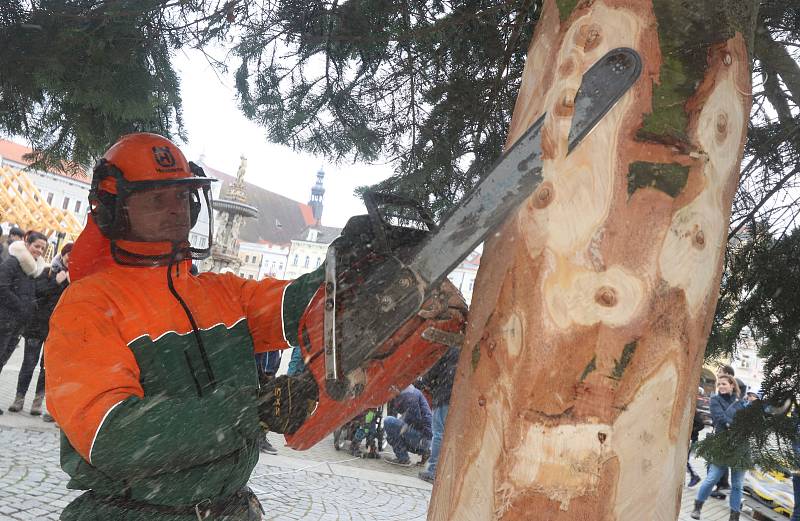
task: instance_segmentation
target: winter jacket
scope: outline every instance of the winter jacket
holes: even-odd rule
[[[412,385],[402,391],[393,401],[396,414],[401,415],[404,422],[412,427],[419,432],[426,438],[432,438],[432,415],[430,407],[426,399],[422,393]]]
[[[433,410],[449,403],[457,366],[460,353],[460,349],[456,347],[450,347],[448,350],[427,373],[418,379],[416,387],[431,394],[431,403]]]
[[[709,405],[714,429],[714,433],[724,432],[729,428],[736,413],[740,410],[744,408],[745,404],[744,400],[740,400],[733,394],[715,394],[710,399]]]
[[[23,335],[27,338],[39,339],[43,341],[47,336],[49,331],[49,321],[55,307],[61,295],[69,284],[67,278],[60,283],[56,280],[57,274],[65,270],[62,263],[57,262],[53,262],[50,267],[45,269],[35,280],[36,307],[32,317],[28,323]]]
[[[722,395],[717,394],[710,397],[710,409],[714,430],[714,436],[723,435],[730,428],[737,413],[746,407],[746,401],[740,400],[733,394]],[[713,455],[705,456],[709,462],[718,465],[743,470],[752,468],[752,458],[747,444],[739,445],[726,442]]]
[[[10,257],[9,248],[12,243],[13,242],[9,242],[8,236],[3,236],[3,241],[0,245],[0,265],[4,262]],[[20,242],[18,240],[14,242]]]
[[[34,259],[26,247],[23,241],[16,241],[9,246],[9,258],[0,267],[0,332],[9,332],[20,331],[32,317],[35,310],[35,278],[39,276],[45,268],[44,259]]]
[[[126,266],[94,258],[90,268],[81,265],[87,247],[79,237],[71,256],[72,283],[62,296],[51,318],[49,335],[45,343],[46,387],[48,408],[62,429],[61,467],[70,477],[68,488],[94,491],[96,497],[126,498],[133,501],[182,507],[236,493],[246,484],[258,459],[257,377],[253,354],[297,345],[298,320],[323,277],[319,271],[292,281],[246,280],[231,274],[206,273],[191,277],[187,261],[174,266],[144,267]],[[90,519],[90,506],[84,513],[72,513],[82,505],[78,500],[67,508],[75,518]],[[189,312],[168,287],[168,272],[171,268],[172,285]],[[107,245],[100,245],[103,257],[109,255]]]

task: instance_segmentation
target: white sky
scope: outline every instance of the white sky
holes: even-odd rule
[[[324,181],[325,186],[323,225],[342,227],[350,216],[366,213],[363,203],[353,193],[357,186],[372,184],[388,177],[393,172],[388,165],[353,164],[349,162],[333,164],[320,157],[294,152],[288,147],[268,143],[264,129],[246,119],[236,105],[233,75],[218,76],[201,53],[191,50],[177,52],[173,63],[180,75],[184,122],[189,142],[180,145],[189,160],[196,160],[202,154],[207,165],[232,175],[236,174],[242,153],[247,157],[246,181],[303,203],[309,201],[311,188],[316,181],[316,173],[322,165],[326,174]],[[235,70],[237,64],[230,63],[230,70]]]

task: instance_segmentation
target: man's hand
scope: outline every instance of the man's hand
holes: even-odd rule
[[[56,274],[55,278],[56,282],[60,285],[61,284],[66,280],[67,280],[68,275],[68,271],[60,271]]]
[[[297,431],[314,409],[318,398],[318,388],[310,371],[306,370],[299,374],[292,376],[283,375],[262,383],[259,393],[259,417],[262,427],[267,430],[278,433],[291,434]]]

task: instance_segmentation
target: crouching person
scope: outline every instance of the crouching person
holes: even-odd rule
[[[403,466],[411,466],[409,452],[417,454],[422,456],[422,461],[426,461],[429,455],[432,437],[432,415],[430,407],[424,395],[411,384],[393,399],[396,416],[387,416],[384,420],[384,427],[387,442],[392,446],[395,457],[383,460],[388,463]]]

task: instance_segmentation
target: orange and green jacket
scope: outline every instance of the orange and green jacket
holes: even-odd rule
[[[47,406],[62,430],[61,466],[71,477],[68,488],[91,490],[100,495],[122,497],[164,505],[191,505],[208,498],[227,496],[245,485],[258,458],[257,378],[253,353],[296,346],[297,324],[306,305],[322,280],[320,270],[290,282],[268,279],[261,281],[245,280],[232,274],[191,276],[184,266],[171,271],[175,289],[185,301],[197,325],[197,334],[178,300],[169,292],[166,267],[144,268],[106,263],[101,269],[73,283],[64,294],[51,319],[49,335],[45,345]],[[204,350],[194,336],[199,334]]]

